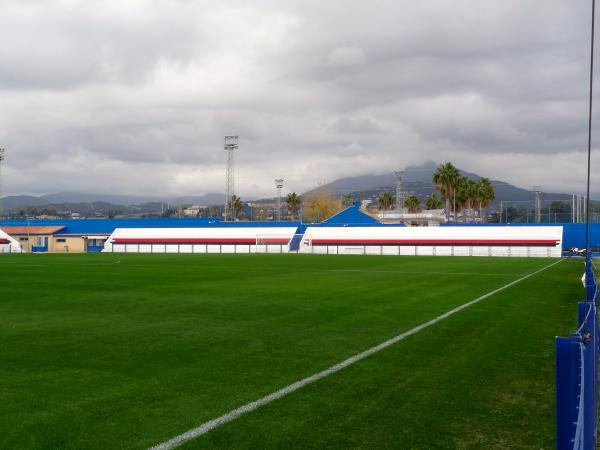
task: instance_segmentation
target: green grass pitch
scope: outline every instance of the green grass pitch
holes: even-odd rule
[[[547,259],[534,259],[287,255],[169,255],[103,254],[99,255],[8,255],[0,258],[0,448],[122,448],[145,449],[330,366],[553,262]],[[303,388],[185,444],[182,448],[554,448],[554,336],[574,330],[576,323],[576,303],[584,294],[580,281],[583,262],[568,259],[335,374]]]

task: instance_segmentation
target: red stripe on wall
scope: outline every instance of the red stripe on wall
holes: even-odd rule
[[[11,242],[7,239],[0,238],[0,244],[8,244]]]
[[[127,244],[131,243],[138,244],[231,244],[239,244],[252,245],[256,244],[256,238],[115,238],[111,241],[116,244]],[[262,244],[287,244],[291,238],[268,238],[260,240]]]
[[[558,240],[546,239],[478,239],[476,240],[470,239],[381,239],[312,239],[312,245],[549,245],[554,246],[558,244]]]

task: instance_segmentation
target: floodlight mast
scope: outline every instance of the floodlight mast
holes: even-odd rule
[[[2,205],[2,168],[5,158],[5,150],[4,148],[0,148],[0,218],[2,218],[4,214],[4,211]]]
[[[227,153],[226,180],[226,194],[223,217],[224,221],[233,220],[233,214],[231,202],[232,198],[234,195],[234,161],[233,152],[239,148],[238,143],[238,135],[230,135],[224,137],[224,148]]]
[[[534,206],[535,212],[535,222],[540,224],[541,220],[541,186],[534,186],[533,189],[535,196]]]
[[[394,171],[396,183],[396,209],[401,212],[403,212],[404,204],[404,195],[402,189],[402,182],[404,171]]]
[[[284,179],[275,179],[275,184],[277,191],[277,196],[276,217],[277,221],[281,221],[281,191],[283,187]]]
[[[591,38],[590,55],[590,66],[589,89],[589,104],[588,127],[588,138],[587,171],[587,180],[585,206],[585,221],[586,225],[585,230],[585,245],[586,251],[589,255],[591,254],[589,244],[589,213],[590,191],[590,178],[591,156],[592,121],[593,79],[594,53],[595,12],[595,0],[592,0]]]

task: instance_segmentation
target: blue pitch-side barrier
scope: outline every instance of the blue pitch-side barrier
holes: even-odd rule
[[[595,450],[597,439],[598,401],[598,369],[600,342],[600,333],[598,319],[598,287],[593,270],[592,258],[587,256],[585,264],[586,300],[578,303],[578,328],[576,332],[567,337],[556,337],[556,390],[557,450]]]

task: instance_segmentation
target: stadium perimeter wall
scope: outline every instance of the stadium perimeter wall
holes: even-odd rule
[[[233,226],[204,228],[132,228],[115,230],[104,246],[103,252],[181,253],[281,253],[290,251],[290,245],[294,239],[300,240],[298,253],[397,255],[470,256],[560,257],[562,249],[562,227],[529,227],[434,227],[362,226],[315,226],[300,227],[294,226],[273,227],[237,227]]]

